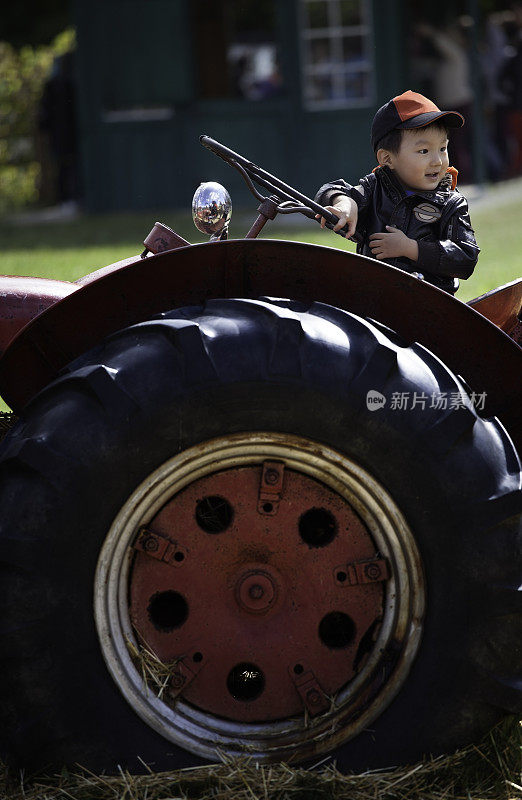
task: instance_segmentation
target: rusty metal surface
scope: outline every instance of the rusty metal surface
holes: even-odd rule
[[[177,249],[179,247],[188,245],[190,243],[170,228],[161,222],[156,222],[151,231],[146,238],[143,243],[146,249],[155,254],[169,250]]]
[[[364,561],[359,561],[338,566],[334,569],[335,580],[340,584],[346,586],[378,582],[387,580],[391,574],[389,565],[386,560],[381,557],[377,557]]]
[[[406,273],[375,260],[330,248],[276,240],[230,240],[209,244],[194,245],[143,259],[137,257],[124,267],[86,285],[42,314],[15,339],[0,361],[0,390],[13,409],[18,412],[34,394],[56,376],[58,370],[111,332],[177,306],[204,302],[207,298],[276,296],[289,297],[307,302],[320,301],[375,319],[397,331],[408,341],[418,341],[433,351],[455,372],[463,376],[474,392],[486,394],[485,413],[498,415],[520,447],[522,443],[522,424],[519,413],[522,349],[505,334],[471,307]],[[91,319],[93,307],[97,313],[97,325],[78,326],[78,319]]]
[[[510,335],[517,325],[522,309],[522,277],[512,282],[497,288],[468,302],[469,306],[480,313],[504,331]]]
[[[385,575],[378,580],[360,580],[348,585],[336,579],[335,567],[342,562],[374,564],[377,547],[361,519],[344,499],[319,481],[280,465],[280,501],[277,514],[269,516],[258,511],[258,495],[272,466],[260,465],[222,470],[194,482],[169,501],[147,526],[162,543],[170,541],[172,552],[184,552],[184,558],[174,566],[158,557],[159,548],[147,551],[147,538],[139,537],[129,590],[131,619],[141,641],[165,663],[175,662],[184,665],[183,687],[176,686],[176,693],[199,708],[226,718],[243,721],[269,721],[304,713],[304,705],[311,715],[328,709],[331,697],[359,671],[367,655],[365,634],[382,621]],[[199,509],[205,498],[220,498],[220,505],[201,517]],[[198,653],[198,674],[194,673],[193,652]],[[231,513],[222,514],[227,502]]]
[[[174,542],[169,538],[159,534],[144,526],[140,531],[139,535],[133,546],[135,550],[146,553],[150,557],[162,562],[166,563],[173,567],[180,567],[186,556],[186,551],[176,542]]]
[[[264,214],[260,213],[249,230],[244,237],[247,239],[254,239],[258,236],[265,225],[267,223],[268,219]]]
[[[79,287],[92,283],[109,274],[117,271],[127,266],[136,262],[138,256],[134,256],[118,261],[89,273],[75,281],[75,285]]]
[[[518,320],[514,327],[509,331],[509,335],[518,345],[522,347],[522,320]]]
[[[259,514],[274,515],[277,513],[282,493],[284,477],[284,465],[277,462],[272,462],[268,461],[264,463],[262,475],[259,487],[259,491],[257,505],[257,509]]]
[[[71,283],[55,280],[30,277],[0,276],[0,296],[1,300],[0,309],[0,354],[4,351],[10,342],[23,327],[38,315],[57,302],[75,291],[77,287]]]

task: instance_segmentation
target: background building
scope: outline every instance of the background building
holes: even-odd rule
[[[207,133],[310,195],[326,180],[341,176],[354,179],[371,169],[375,162],[369,144],[369,127],[374,110],[390,97],[409,88],[449,96],[471,118],[474,104],[482,103],[482,81],[477,81],[478,39],[485,32],[474,0],[439,0],[436,7],[420,0],[189,0],[76,0],[74,21],[77,29],[76,67],[83,198],[86,210],[187,206],[200,180],[214,179],[227,183],[236,202],[247,200],[242,178],[199,145],[199,134]],[[472,169],[470,153],[484,155],[484,120],[467,128],[466,139],[454,145],[466,181],[481,175],[484,159],[476,157]],[[434,96],[443,105],[446,98]]]
[[[205,132],[310,194],[329,176],[367,170],[373,161],[368,142],[369,119],[378,102],[404,84],[405,67],[401,3],[395,0],[287,0],[246,0],[78,0],[76,21],[78,41],[77,60],[81,141],[85,203],[89,210],[187,205],[200,179],[222,179],[234,192],[234,199],[245,196],[242,179],[199,145],[199,135]]]

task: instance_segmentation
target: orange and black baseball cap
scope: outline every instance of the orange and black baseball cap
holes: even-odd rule
[[[450,127],[461,127],[464,123],[464,118],[460,113],[453,111],[442,111],[430,100],[419,93],[409,90],[393,98],[376,112],[372,123],[371,136],[372,147],[375,151],[380,140],[394,129],[411,129],[427,125],[445,116],[445,123]]]

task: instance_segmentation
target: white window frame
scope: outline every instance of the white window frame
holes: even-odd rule
[[[373,26],[371,0],[358,0],[361,9],[362,25],[342,26],[339,0],[319,0],[326,5],[328,17],[328,28],[308,28],[306,6],[311,2],[317,2],[318,0],[300,0],[300,12],[301,92],[304,106],[307,110],[316,111],[336,109],[368,107],[373,104],[374,96]],[[307,90],[308,79],[325,73],[325,68],[332,81],[334,97],[315,100],[309,96]],[[343,37],[360,36],[363,40],[363,57],[360,64],[348,65],[343,60]],[[320,65],[312,65],[309,60],[310,44],[315,39],[329,39],[333,59]],[[344,93],[345,77],[350,74],[367,73],[367,90],[363,97],[347,97]]]

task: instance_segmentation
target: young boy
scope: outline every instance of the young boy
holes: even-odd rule
[[[448,164],[448,129],[463,126],[464,118],[457,112],[442,111],[431,101],[422,95],[409,90],[386,103],[376,113],[372,124],[371,141],[378,163],[374,171],[361,179],[356,187],[340,179],[322,186],[314,199],[340,218],[333,230],[349,225],[345,236],[357,242],[357,253],[373,257],[412,273],[420,273],[425,280],[454,295],[459,285],[458,278],[469,278],[477,262],[479,251],[470,222],[466,199],[455,189],[457,171]],[[326,223],[321,217],[321,227]]]

